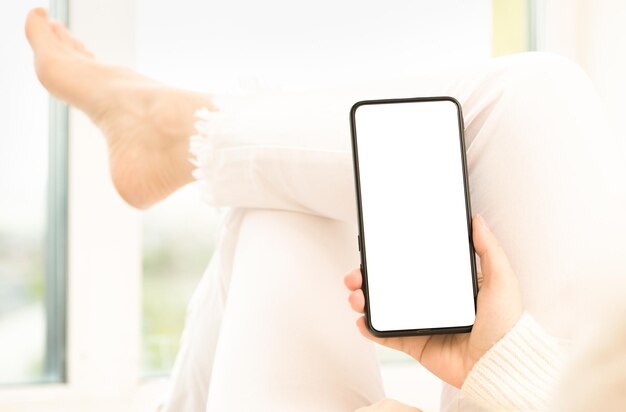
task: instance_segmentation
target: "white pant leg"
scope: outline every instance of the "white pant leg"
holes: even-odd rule
[[[206,411],[350,411],[378,400],[384,396],[373,346],[359,335],[355,326],[356,315],[350,311],[346,300],[347,294],[342,285],[342,276],[359,262],[352,225],[316,216],[280,211],[250,210],[243,221],[237,246],[230,288],[216,354]]]
[[[242,219],[245,215],[245,211],[236,209],[229,212],[222,223],[218,242],[210,263],[194,292],[188,307],[185,320],[185,326],[176,360],[172,370],[169,387],[158,407],[161,412],[196,411],[204,411],[206,407],[208,392],[216,347],[230,282],[234,252]]]
[[[602,217],[617,225],[615,210],[603,209],[614,188],[611,183],[615,176],[616,158],[608,132],[603,132],[603,120],[597,108],[597,102],[585,78],[568,64],[552,57],[537,55],[502,59],[477,72],[459,78],[463,79],[452,87],[444,80],[424,86],[425,94],[453,94],[463,102],[467,127],[468,155],[474,210],[484,214],[503,241],[521,278],[528,307],[545,326],[549,326],[565,312],[543,303],[561,301],[570,295],[577,299],[581,294],[573,294],[572,275],[567,269],[585,264],[581,272],[601,273],[607,264],[590,266],[589,262],[607,257],[607,250],[592,244],[591,257],[573,253],[571,248],[587,235],[595,235],[621,246],[613,231],[598,219],[592,224],[574,225],[572,219],[584,211],[603,210]],[[229,293],[229,306],[224,323],[233,325],[221,337],[217,356],[218,362],[236,364],[247,360],[248,353],[228,350],[230,341],[240,341],[247,333],[245,324],[228,320],[236,310],[230,311],[230,300],[237,288],[233,287]],[[270,267],[260,267],[255,271],[237,272],[240,278],[264,277],[267,281],[282,275]],[[235,385],[223,368],[216,368],[213,378],[213,387]],[[299,274],[301,278],[313,278],[322,274],[314,268],[304,268]],[[236,408],[226,397],[220,396],[211,404]],[[255,243],[263,243],[264,235],[249,229],[245,237],[257,238]],[[324,119],[342,129],[348,117]],[[415,95],[419,87],[411,83],[405,95]],[[274,254],[270,261],[286,259],[283,251]],[[275,236],[288,238],[285,231],[271,231],[273,240]],[[571,185],[568,172],[573,172],[580,181]],[[302,126],[292,126],[294,135],[304,134]],[[236,263],[249,261],[245,254],[237,254]],[[269,391],[259,402],[279,396]],[[353,202],[351,195],[333,201]],[[295,242],[288,247],[294,247],[293,255],[299,255]],[[275,336],[266,336],[268,345]],[[354,247],[349,235],[345,241]],[[553,262],[548,271],[544,265]],[[244,381],[254,387],[255,381]],[[248,301],[251,307],[259,307]]]

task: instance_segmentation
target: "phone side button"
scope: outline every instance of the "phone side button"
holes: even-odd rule
[[[361,250],[361,246],[360,235],[357,235],[358,249],[360,253]]]

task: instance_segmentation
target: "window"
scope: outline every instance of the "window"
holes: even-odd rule
[[[0,50],[11,59],[0,64],[1,116],[3,127],[0,148],[0,384],[57,382],[61,384],[4,386],[0,390],[0,409],[16,411],[55,409],[64,411],[129,408],[140,410],[163,394],[164,380],[141,377],[169,372],[176,353],[187,303],[212,254],[221,213],[203,205],[195,187],[188,186],[143,215],[131,209],[116,196],[108,176],[105,145],[99,132],[79,111],[73,111],[70,119],[63,105],[51,103],[33,74],[31,53],[22,32],[26,11],[37,5],[50,6],[53,15],[72,24],[72,31],[104,61],[137,67],[142,73],[177,86],[218,93],[237,93],[242,85],[280,85],[286,90],[325,87],[385,74],[386,69],[402,67],[403,74],[420,72],[433,61],[464,64],[489,58],[496,35],[497,4],[508,0],[447,0],[440,2],[402,0],[386,6],[376,0],[325,1],[293,4],[284,0],[213,2],[182,0],[173,9],[167,0],[6,0],[0,18]],[[416,378],[436,392],[439,384],[407,362],[397,354],[381,352],[388,394],[409,401]],[[276,7],[291,15],[306,17],[302,28],[272,12]],[[393,62],[364,70],[368,53],[376,53],[379,62]],[[315,22],[315,15],[330,16],[322,29]],[[432,27],[438,21],[446,21],[449,25]],[[345,18],[356,12],[359,18]],[[68,154],[68,133],[72,150]],[[259,15],[276,20],[257,19]]]
[[[66,174],[66,129],[67,111],[59,102],[50,102],[46,92],[37,82],[33,68],[31,52],[23,33],[23,23],[28,9],[37,6],[50,7],[58,19],[65,20],[65,1],[54,1],[50,4],[44,0],[13,0],[3,6],[4,11],[0,15],[0,42],[4,55],[11,56],[0,68],[0,88],[3,92],[0,107],[3,129],[0,145],[0,250],[0,367],[0,384],[64,380],[65,322],[65,282]]]
[[[143,374],[150,375],[168,373],[172,366],[177,352],[184,322],[186,308],[192,293],[209,262],[214,246],[219,218],[219,213],[203,204],[194,184],[180,190],[169,198],[143,214],[143,262],[142,295],[143,325],[142,364]]]

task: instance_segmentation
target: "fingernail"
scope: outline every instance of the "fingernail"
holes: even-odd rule
[[[477,219],[482,227],[483,228],[488,232],[490,232],[490,230],[486,222],[483,217],[479,214],[476,215]]]

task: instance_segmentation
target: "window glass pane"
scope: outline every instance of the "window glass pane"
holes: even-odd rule
[[[2,127],[0,139],[0,363],[0,383],[18,383],[44,380],[46,373],[46,325],[45,304],[47,187],[49,138],[48,128],[48,95],[38,82],[33,69],[32,54],[25,38],[23,27],[27,11],[34,6],[48,6],[48,1],[22,0],[3,1],[0,17],[0,49],[5,57],[0,67],[0,108]]]
[[[191,295],[212,254],[219,219],[218,212],[202,204],[195,185],[180,190],[166,200],[145,212],[143,230],[143,342],[142,365],[144,374],[149,375],[161,374],[169,372],[178,349],[187,305]]]

